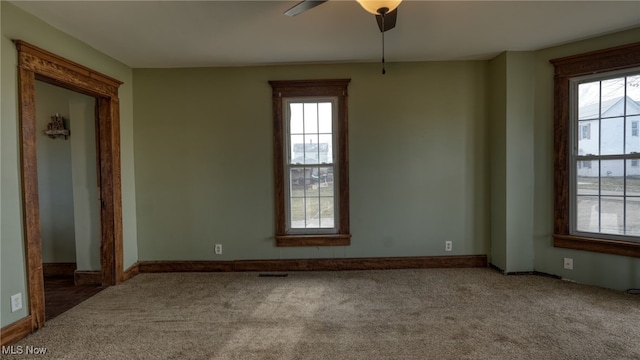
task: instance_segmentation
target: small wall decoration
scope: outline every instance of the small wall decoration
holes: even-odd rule
[[[47,124],[47,129],[42,132],[47,135],[52,139],[59,138],[67,139],[68,136],[70,136],[70,131],[67,129],[65,129],[64,122],[64,118],[57,113],[56,112],[56,116],[51,116],[51,122]]]

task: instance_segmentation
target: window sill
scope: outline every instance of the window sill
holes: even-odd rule
[[[553,243],[554,247],[564,248],[603,253],[640,258],[640,243],[630,242],[615,240],[608,240],[604,239],[565,235],[554,234],[554,239]]]
[[[275,236],[276,242],[276,246],[281,247],[308,246],[349,246],[351,235],[349,234],[328,234],[324,235],[281,235]]]

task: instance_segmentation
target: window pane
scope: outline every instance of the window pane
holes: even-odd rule
[[[319,183],[319,187],[321,191],[320,195],[323,196],[334,197],[334,190],[333,167],[319,167],[319,177],[318,181]]]
[[[319,124],[318,133],[332,133],[332,108],[331,103],[318,103],[318,112]]]
[[[292,135],[290,138],[291,147],[290,162],[292,164],[304,164],[304,156],[303,145],[304,139],[303,135]]]
[[[318,153],[319,147],[317,141],[317,135],[305,135],[304,140],[305,138],[304,149],[304,164],[317,164],[319,159],[318,160],[319,151]]]
[[[602,81],[601,88],[601,117],[608,117],[623,116],[625,108],[624,106],[625,82],[625,77]]]
[[[304,103],[304,124],[305,128],[304,130],[306,134],[314,133],[318,132],[318,103]]]
[[[627,197],[626,200],[626,235],[640,236],[640,197]]]
[[[627,161],[627,172],[626,183],[627,191],[626,196],[640,196],[640,159],[632,159]]]
[[[304,206],[305,198],[290,198],[291,224],[291,228],[305,228],[305,204]]]
[[[598,120],[591,120],[589,121],[580,121],[578,127],[578,155],[599,155],[599,130],[598,126],[599,122]]]
[[[302,103],[290,103],[290,134],[303,134],[303,108]]]
[[[605,119],[601,121],[601,134],[600,154],[605,155],[624,154],[624,118],[618,117],[619,118]]]
[[[320,222],[320,227],[325,228],[334,228],[334,210],[335,212],[334,203],[334,197],[326,197],[322,196],[324,197],[320,197],[320,207],[321,211]]]
[[[628,154],[636,152],[636,153],[640,153],[640,116],[632,116],[627,118],[626,133],[626,143],[625,152]]]
[[[307,197],[315,197],[317,198],[320,194],[318,185],[319,173],[319,167],[306,167],[305,170],[305,174],[307,181],[308,186],[306,194]]]
[[[598,196],[577,196],[577,219],[576,230],[584,232],[599,232]]]
[[[580,84],[578,86],[578,120],[598,118],[599,117],[600,81]]]
[[[305,179],[304,172],[304,168],[291,168],[290,171],[290,187],[291,197],[304,197]]]
[[[615,234],[624,234],[623,224],[624,226],[624,198],[620,197],[601,197],[601,208],[600,212],[601,230],[602,233]]]
[[[607,195],[624,196],[624,160],[603,160],[601,163],[602,178],[601,176],[601,195]]]
[[[576,176],[577,184],[577,195],[599,195],[599,160],[588,160],[586,161],[578,161],[577,168],[577,178]]]
[[[635,115],[640,114],[640,75],[627,77],[627,100],[626,115]]]
[[[327,164],[333,163],[332,146],[333,139],[332,135],[319,135],[318,139],[319,143],[318,154],[319,158],[319,162]]]

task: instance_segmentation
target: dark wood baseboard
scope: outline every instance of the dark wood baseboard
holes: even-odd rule
[[[102,273],[99,271],[78,271],[76,270],[74,274],[74,283],[77,285],[102,285]]]
[[[77,267],[77,263],[43,263],[43,275],[46,279],[46,277],[74,277],[74,274]]]
[[[132,265],[126,270],[124,271],[122,281],[126,281],[134,277],[139,274],[139,263],[137,262]]]
[[[487,255],[469,255],[466,256],[403,257],[387,258],[356,258],[334,259],[307,259],[285,260],[247,260],[225,261],[143,261],[138,263],[139,273],[167,272],[220,272],[243,271],[329,271],[344,270],[372,270],[395,269],[436,268],[454,268],[487,267]]]
[[[4,327],[0,331],[0,346],[5,346],[10,345],[29,335],[32,331],[32,320],[30,314],[28,316]]]

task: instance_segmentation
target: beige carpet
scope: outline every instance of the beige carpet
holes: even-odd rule
[[[534,275],[505,276],[493,270],[484,268],[329,272],[292,272],[286,277],[259,277],[257,273],[188,273],[142,274],[120,286],[108,288],[75,308],[48,322],[46,327],[16,344],[24,349],[28,346],[47,348],[47,355],[32,357],[39,359],[393,359],[640,359],[640,296],[607,290]],[[5,356],[18,359],[29,356]]]

